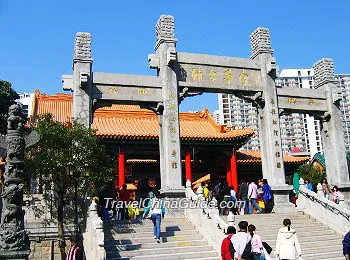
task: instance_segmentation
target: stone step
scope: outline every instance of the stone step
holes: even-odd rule
[[[105,245],[106,250],[111,250],[111,251],[115,250],[124,251],[130,250],[147,249],[158,248],[175,247],[196,246],[201,246],[208,245],[208,242],[205,240],[193,240],[187,241],[189,240],[180,241],[176,241],[160,243],[155,244],[153,239],[153,241],[149,241],[149,243],[122,244],[118,244],[117,241],[113,244]]]
[[[326,238],[324,239],[320,238],[320,239],[315,241],[311,241],[307,240],[308,241],[301,241],[299,238],[299,243],[301,244],[302,248],[311,247],[323,246],[334,245],[334,246],[343,244],[342,243],[342,238],[340,237],[337,239],[330,239]],[[276,240],[269,241],[263,240],[265,241],[273,248],[275,248],[276,242]],[[277,237],[276,238],[277,240]]]
[[[146,223],[152,224],[152,221],[148,219],[138,219],[133,221],[129,220],[121,221],[116,221],[112,220],[107,223],[114,225],[116,224],[120,226],[123,225],[143,225],[148,224]],[[162,223],[180,224],[181,223],[189,223],[189,221],[185,218],[164,218],[163,220],[162,218]]]
[[[153,232],[153,226],[143,226],[130,228],[128,227],[117,227],[119,226],[115,227],[105,232],[118,233],[134,233],[149,232]],[[173,225],[165,226],[161,225],[161,231],[165,232],[166,231],[176,231],[194,229],[194,228],[192,225],[188,224],[182,224],[180,225]]]
[[[111,238],[107,236],[105,242],[106,245],[121,244],[123,245],[128,244],[151,243],[149,242],[154,241],[153,235],[152,237],[140,237],[120,239],[121,238]],[[161,236],[161,241],[165,243],[165,242],[184,241],[200,240],[204,238],[198,234],[194,234],[196,235],[178,235],[174,236],[164,237]]]
[[[302,256],[303,260],[313,260],[318,259],[316,260],[322,259],[326,260],[344,259],[344,256],[343,256],[341,251],[335,251],[331,250],[329,251],[324,253],[310,254],[303,254]]]
[[[338,239],[340,238],[338,234],[330,234],[326,235],[320,234],[316,236],[309,236],[299,237],[298,235],[298,239],[300,243],[309,242],[314,241],[312,242],[319,241],[330,240],[334,239]],[[274,238],[273,236],[270,237],[261,237],[263,241],[267,242],[269,245],[276,242],[277,237],[277,233]]]
[[[338,245],[319,246],[313,247],[308,247],[301,245],[302,253],[304,255],[315,254],[331,252],[337,251],[338,252],[342,252],[342,244],[338,244]]]
[[[162,260],[167,259],[167,260],[188,259],[207,259],[210,257],[216,257],[213,259],[220,259],[218,256],[217,252],[211,251],[201,251],[197,252],[180,253],[168,254],[159,254],[152,255],[138,256],[132,257],[132,259],[145,259],[150,260],[148,259],[157,260]],[[114,257],[109,259],[110,260],[129,260],[130,258],[126,257]]]
[[[175,247],[159,248],[145,249],[129,251],[118,251],[108,252],[107,255],[107,259],[109,259],[115,257],[127,257],[146,256],[150,256],[155,254],[160,255],[168,255],[184,253],[192,253],[204,251],[210,251],[213,249],[212,246],[204,245],[206,246],[193,246]],[[156,246],[157,243],[154,241]]]
[[[151,232],[130,233],[119,233],[105,232],[105,236],[109,236],[109,235],[117,239],[136,238],[153,238],[154,234],[152,230]],[[191,229],[187,230],[181,230],[161,232],[161,237],[168,237],[184,235],[194,235],[198,234],[198,231],[196,230]]]
[[[309,238],[324,236],[334,235],[338,235],[337,234],[335,231],[331,230],[327,229],[329,230],[310,231],[302,231],[297,233],[297,235],[298,239]],[[272,235],[271,232],[267,233],[259,232],[258,234],[260,235],[263,240],[270,240],[274,238],[277,239],[277,232],[274,232]]]

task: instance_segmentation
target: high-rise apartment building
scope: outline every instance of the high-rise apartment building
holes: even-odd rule
[[[295,148],[304,152],[308,152],[312,156],[318,152],[323,153],[323,149],[321,131],[321,123],[311,115],[294,113],[290,114],[281,115],[280,119],[281,129],[282,149],[284,153],[289,153]],[[229,125],[234,129],[238,129],[252,127],[257,135],[245,146],[241,149],[257,150],[259,147],[257,117],[257,110],[252,104],[232,95],[224,94],[218,94],[219,104],[219,119],[217,122],[221,124]],[[276,81],[276,86],[283,88],[314,88],[314,72],[311,67],[310,69],[285,69],[281,71],[280,76]],[[350,97],[350,75],[343,75],[335,75],[339,81],[339,87],[342,93],[342,100],[340,103],[340,108],[342,115],[346,148],[350,152],[350,101],[348,97]]]
[[[23,111],[26,118],[30,116],[31,116],[32,109],[32,105],[34,96],[34,93],[29,93],[23,92],[25,93],[19,93],[19,99],[17,101],[21,103],[23,107]]]
[[[234,129],[239,129],[250,128],[254,129],[255,134],[246,145],[241,148],[247,150],[259,150],[260,148],[259,143],[257,119],[257,110],[251,103],[237,97],[231,94],[218,94],[219,108],[219,117],[218,123],[223,124]]]

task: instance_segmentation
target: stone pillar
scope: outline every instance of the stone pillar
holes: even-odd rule
[[[282,212],[295,210],[289,200],[288,192],[292,190],[292,186],[286,184],[283,157],[281,143],[280,131],[279,112],[278,107],[277,92],[274,80],[276,76],[276,62],[273,56],[273,51],[270,42],[270,34],[268,28],[257,28],[250,36],[252,54],[250,58],[260,65],[261,71],[261,81],[263,92],[263,97],[264,103],[258,109],[258,117],[260,144],[262,163],[263,178],[267,179],[273,190],[275,207],[274,208],[274,212]]]
[[[158,61],[157,69],[161,87],[162,87],[162,93],[164,110],[161,118],[160,148],[161,172],[162,193],[171,200],[181,198],[185,196],[185,190],[182,184],[181,161],[179,115],[178,89],[177,76],[178,67],[176,61],[176,44],[177,40],[174,34],[174,17],[167,15],[161,15],[156,26],[156,36],[157,40],[155,48],[156,54],[154,58]],[[183,210],[169,210],[168,215],[176,216],[185,214]]]
[[[125,182],[125,154],[123,148],[120,148],[118,158],[118,176],[119,180],[118,184],[120,188]]]
[[[75,45],[73,63],[73,100],[72,117],[85,126],[89,127],[92,121],[92,109],[91,100],[92,78],[92,63],[93,61],[91,57],[91,34],[83,32],[77,32],[75,39]]]
[[[186,150],[185,157],[185,165],[186,177],[186,181],[189,180],[192,182],[192,171],[191,158],[191,154],[189,150]]]
[[[237,165],[237,161],[236,150],[237,149],[233,148],[230,160],[230,164],[231,180],[231,184],[234,188],[237,193],[238,190],[238,178]]]
[[[334,72],[334,65],[332,59],[322,59],[314,64],[315,82],[316,88],[325,89],[327,97],[328,113],[325,113],[322,122],[322,137],[324,148],[326,166],[327,180],[330,185],[337,185],[344,194],[346,199],[350,200],[350,186],[348,169],[346,157],[346,153],[344,136],[342,124],[341,113],[339,109],[339,103],[342,97],[337,93],[338,85],[337,87],[338,82],[335,77]]]
[[[1,195],[2,199],[2,208],[0,232],[0,259],[10,259],[23,260],[28,259],[30,251],[30,244],[27,232],[24,229],[24,211],[22,210],[23,202],[23,192],[24,182],[23,178],[24,164],[24,151],[25,147],[24,132],[24,125],[25,121],[22,106],[17,104],[16,104],[9,107],[7,134],[6,138],[7,148],[7,163],[4,178],[4,190]]]

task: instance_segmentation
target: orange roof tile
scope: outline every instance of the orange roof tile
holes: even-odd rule
[[[110,106],[97,109],[94,114],[94,118],[92,128],[96,129],[96,136],[107,138],[124,139],[154,140],[158,139],[159,131],[159,127],[157,115],[153,112],[146,109],[142,109],[136,105],[115,105]],[[231,130],[227,130],[222,126],[217,124],[210,114],[208,110],[204,109],[203,111],[197,112],[180,112],[180,134],[181,140],[200,140],[220,142],[221,141],[230,141],[239,138],[248,138],[254,135],[253,129]],[[72,106],[72,95],[67,94],[45,95],[37,91],[35,95],[34,107],[34,115],[41,115],[47,113],[51,113],[56,120],[62,122],[71,122]]]
[[[262,164],[261,163],[261,152],[259,151],[237,151],[237,164],[242,165]],[[307,162],[309,159],[309,157],[296,157],[291,155],[285,154],[284,156],[283,154],[283,159],[284,163],[289,164],[301,164]]]
[[[61,122],[66,123],[70,123],[72,120],[72,95],[59,93],[60,94],[53,95],[39,94],[41,93],[36,89],[33,104],[34,113],[33,114],[34,116],[47,114],[48,113],[52,114],[55,120]]]

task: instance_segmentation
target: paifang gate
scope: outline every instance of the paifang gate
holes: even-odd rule
[[[285,183],[285,174],[282,154],[279,116],[283,113],[305,113],[310,114],[321,120],[328,181],[333,185],[337,185],[346,192],[350,187],[339,106],[340,97],[337,93],[333,62],[331,59],[322,59],[314,64],[316,89],[286,89],[276,88],[275,81],[277,68],[270,42],[270,34],[268,28],[257,28],[250,36],[251,58],[239,58],[177,52],[176,47],[177,40],[174,31],[174,17],[167,15],[161,15],[156,25],[156,37],[155,54],[149,54],[149,66],[157,70],[157,76],[147,76],[103,73],[92,71],[91,43],[91,34],[79,32],[76,36],[73,63],[73,75],[63,75],[63,88],[73,90],[73,118],[87,126],[92,124],[94,109],[114,103],[128,103],[139,104],[152,110],[158,115],[160,128],[159,139],[162,190],[168,198],[176,199],[184,196],[184,188],[181,182],[181,164],[179,122],[179,103],[184,97],[210,92],[229,93],[251,102],[258,108],[258,125],[261,149],[263,177],[269,180],[275,195],[275,212],[293,210],[289,203],[288,192],[293,188]]]

